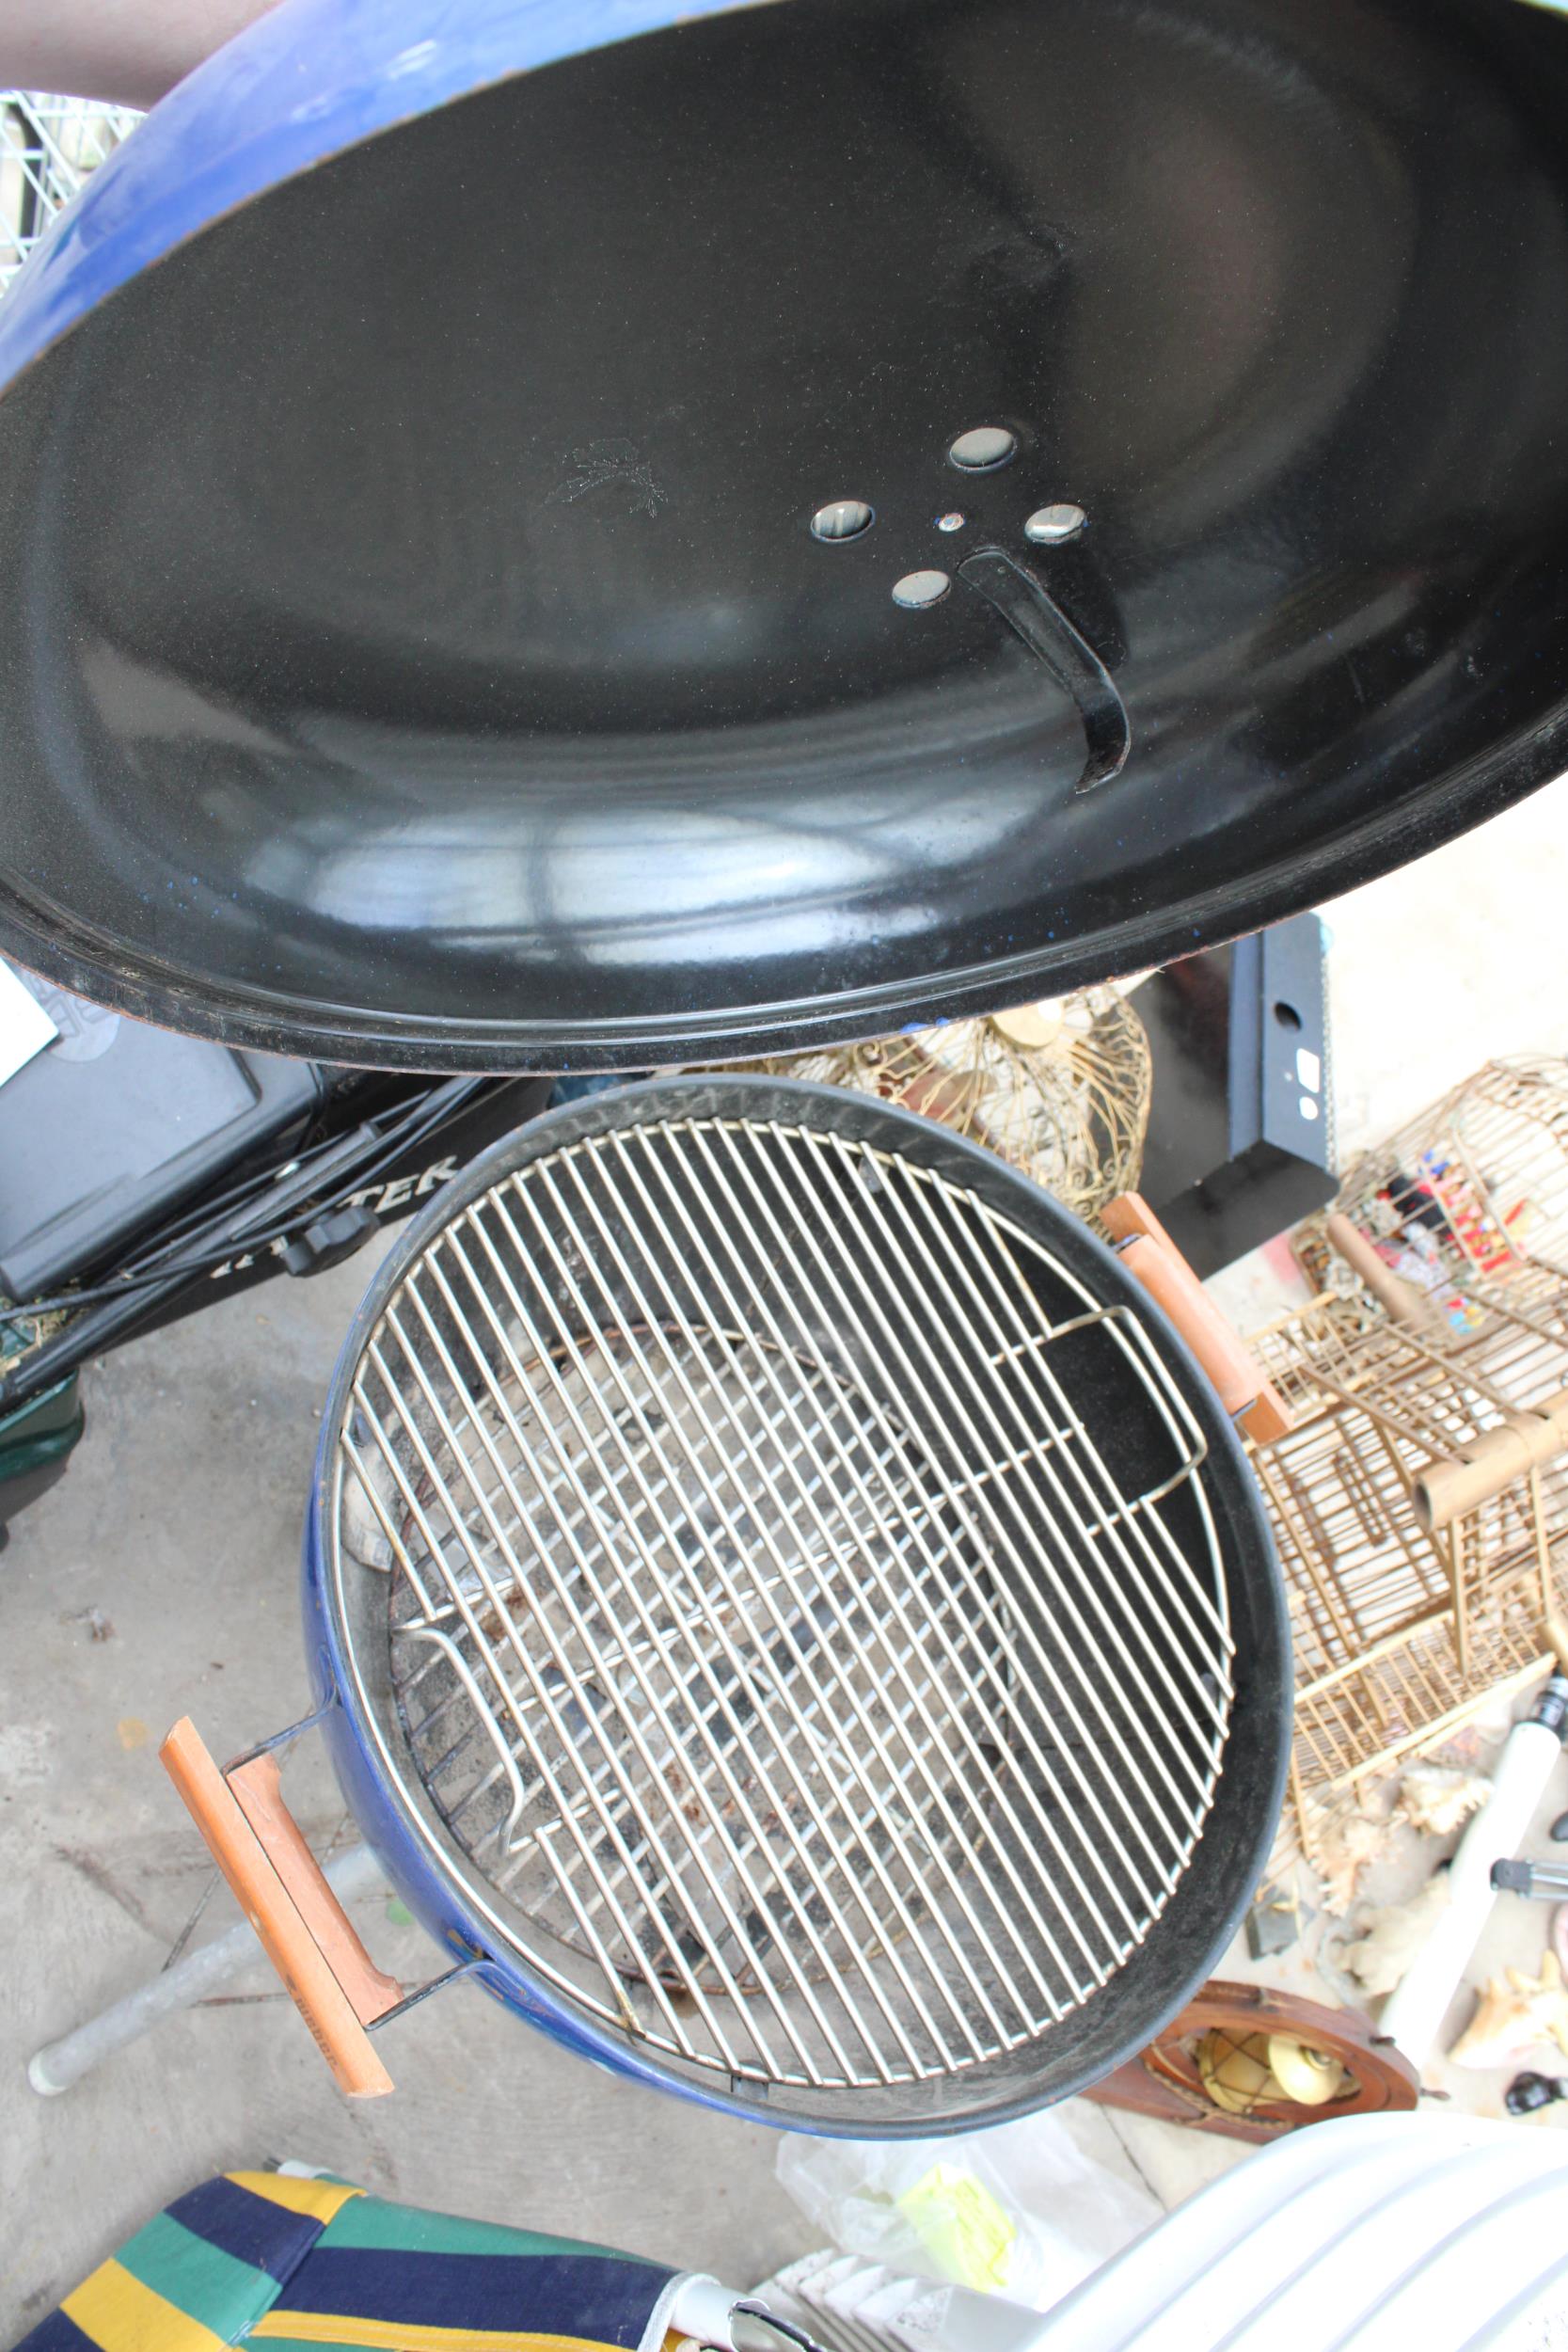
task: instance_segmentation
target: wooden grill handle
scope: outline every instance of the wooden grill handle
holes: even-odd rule
[[[1139,1195],[1128,1192],[1109,1201],[1101,1213],[1103,1224],[1118,1244],[1121,1262],[1169,1317],[1215,1390],[1224,1407],[1257,1443],[1267,1444],[1287,1434],[1292,1425],[1291,1411],[1250,1351],[1204,1288],[1159,1220]]]
[[[352,2097],[383,2096],[394,2088],[366,2028],[402,2001],[402,1987],[374,1966],[282,1798],[277,1758],[263,1754],[226,1774],[218,1769],[189,1717],[172,1727],[160,1750],[161,1760],[285,1987],[299,2009],[340,2087]]]

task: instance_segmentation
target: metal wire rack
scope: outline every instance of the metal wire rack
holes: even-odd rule
[[[516,1948],[591,2010],[691,2065],[741,2080],[837,2087],[932,2081],[1024,2045],[1097,1992],[1149,1932],[1186,1867],[1213,1797],[1231,1707],[1231,1633],[1196,1425],[1133,1317],[1096,1300],[1036,1239],[952,1181],[839,1134],[718,1118],[650,1124],[566,1145],[499,1183],[432,1239],[394,1295],[363,1355],[342,1438],[338,1537],[342,1565],[368,1522],[384,1539],[387,1724],[453,1846],[484,1878]],[[1092,1407],[1112,1375],[1125,1407],[1108,1418]]]
[[[0,295],[57,214],[73,199],[87,177],[142,119],[135,110],[89,100],[18,90],[0,90]]]
[[[964,1020],[903,1035],[748,1065],[780,1074],[851,1089],[942,1120],[1027,1173],[1074,1213],[1091,1221],[1108,1200],[1137,1186],[1148,1118],[1152,1062],[1147,1032],[1132,1007],[1110,988],[1098,988],[990,1018]]]

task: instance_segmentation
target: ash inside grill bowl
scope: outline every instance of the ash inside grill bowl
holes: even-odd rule
[[[341,1403],[336,1567],[356,1671],[428,1848],[481,1905],[505,1958],[673,2078],[779,2116],[881,2131],[1061,2094],[1024,2087],[1105,2040],[1144,1954],[1193,1888],[1217,1792],[1229,1782],[1237,1711],[1238,1466],[1212,1404],[1190,1395],[1101,1249],[1005,1169],[920,1123],[815,1089],[735,1081],[636,1090],[511,1154],[390,1268]]]

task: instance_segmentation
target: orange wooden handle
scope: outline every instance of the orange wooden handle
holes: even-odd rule
[[[1105,1228],[1122,1244],[1121,1260],[1174,1324],[1215,1390],[1226,1411],[1240,1418],[1246,1434],[1261,1444],[1287,1434],[1292,1424],[1289,1408],[1264,1375],[1256,1359],[1208,1294],[1142,1197],[1130,1193],[1117,1197],[1101,1211]]]
[[[365,2028],[403,1997],[397,1982],[375,1969],[282,1800],[275,1757],[261,1756],[226,1778],[188,1717],[174,1724],[160,1751],[161,1760],[283,1983],[300,2010],[341,2088],[355,2098],[386,2094],[394,2087]]]

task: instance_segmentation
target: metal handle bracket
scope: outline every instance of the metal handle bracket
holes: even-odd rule
[[[341,2088],[354,2097],[385,2095],[394,2085],[370,2041],[369,2026],[403,2004],[403,1990],[396,1980],[375,1968],[282,1798],[276,1757],[265,1751],[227,1773],[220,1772],[189,1718],[176,1723],[160,1749],[161,1759],[255,1932],[312,2033]]]
[[[1082,795],[1113,779],[1126,763],[1132,746],[1129,715],[1108,670],[1091,645],[1052,598],[1039,579],[999,547],[979,548],[958,566],[958,577],[991,606],[1074,702],[1084,728],[1087,755],[1072,790]]]

